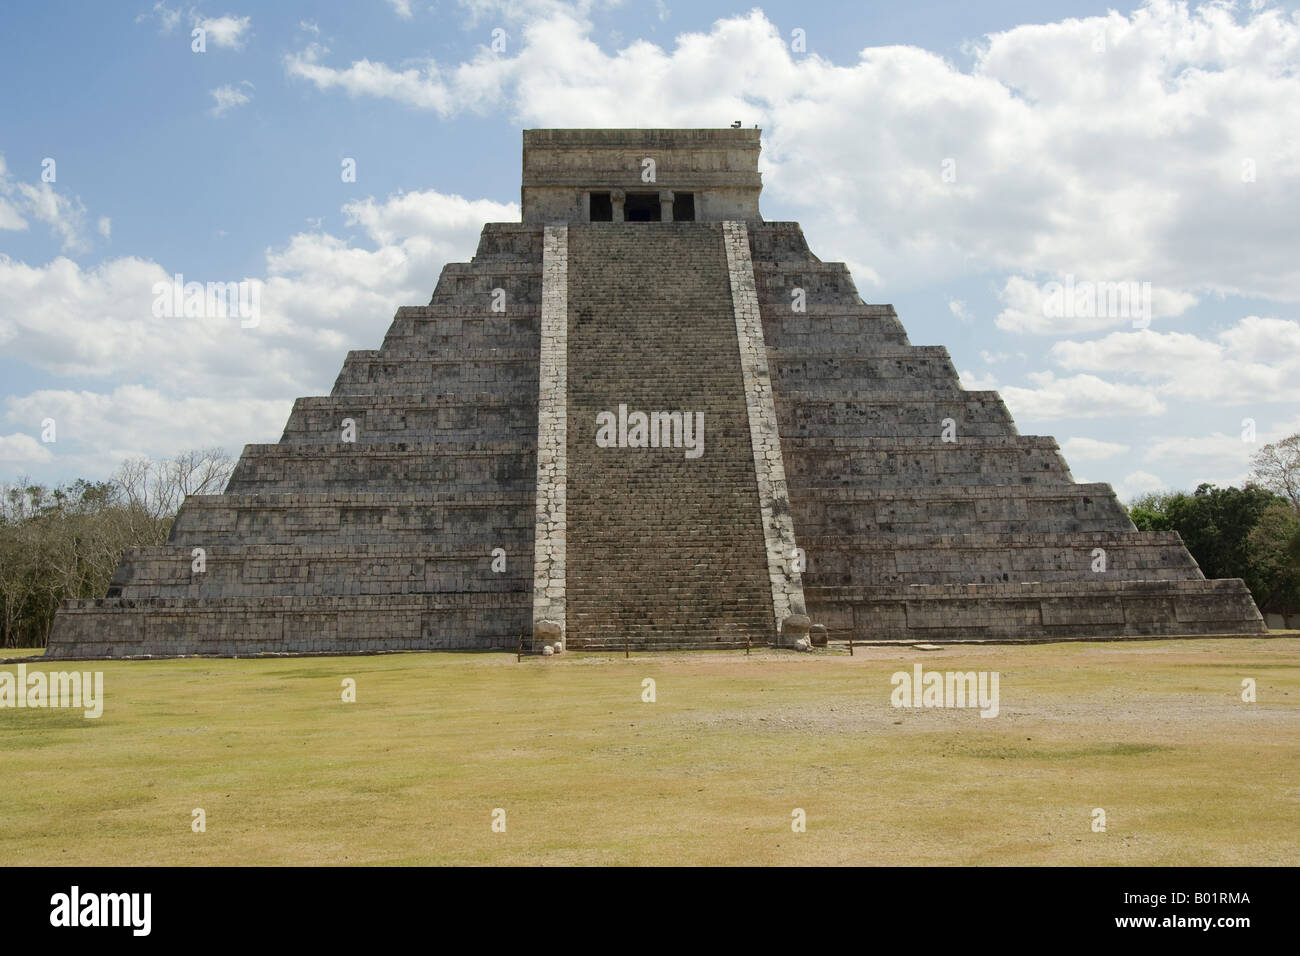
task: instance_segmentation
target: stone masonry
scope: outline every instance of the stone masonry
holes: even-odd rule
[[[801,577],[796,560],[797,553],[759,304],[756,293],[747,229],[743,222],[728,221],[723,224],[724,237],[747,409],[776,626],[792,614],[803,616],[806,612]]]
[[[568,432],[568,630],[570,647],[622,647],[737,646],[771,641],[776,628],[744,386],[721,222],[572,224],[569,229]],[[703,418],[703,454],[689,458],[684,447],[596,447],[597,417],[601,411],[617,414],[621,405],[630,412],[674,412]]]
[[[472,261],[445,265],[428,306],[399,308],[379,349],[349,352],[330,395],[297,399],[279,443],[246,446],[224,494],[187,498],[163,547],[129,550],[103,599],[64,602],[46,654],[52,658],[511,649],[535,635],[571,648],[737,647],[824,625],[831,639],[927,642],[1262,634],[1265,625],[1241,580],[1206,581],[1176,534],[1139,534],[1108,485],[1075,483],[1053,438],[1021,435],[996,392],[963,390],[945,348],[912,345],[891,306],[863,303],[843,263],[823,262],[810,251],[799,225],[761,219],[757,130],[525,130],[522,223],[487,223]],[[705,445],[698,458],[671,444],[638,448],[634,424],[622,448],[596,444],[598,414],[702,413]]]
[[[562,636],[565,619],[567,447],[567,345],[568,225],[545,226],[543,261],[543,284],[541,318],[538,420],[537,425],[538,461],[536,483],[536,522],[533,583],[533,622],[555,621]]]

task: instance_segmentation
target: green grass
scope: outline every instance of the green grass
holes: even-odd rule
[[[103,670],[104,716],[88,721],[77,711],[0,709],[0,864],[512,864],[881,864],[1295,865],[1300,858],[1300,638],[1272,639],[950,647],[937,652],[875,647],[815,654],[714,652],[633,656],[575,654],[516,662],[513,655],[406,654],[381,657],[28,664],[44,670]],[[889,675],[919,660],[926,669],[1000,671],[1000,716],[983,720],[976,711],[891,709]],[[1258,680],[1258,702],[1240,701],[1242,677]],[[1090,831],[1094,807],[1107,810],[1107,833]],[[506,809],[507,833],[490,832],[491,812]],[[807,811],[807,833],[791,832],[792,809]],[[339,699],[346,676],[357,681],[356,704]],[[641,681],[655,678],[657,702],[641,702]],[[191,832],[191,810],[207,813],[207,833]]]

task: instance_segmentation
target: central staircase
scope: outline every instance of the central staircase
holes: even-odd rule
[[[734,647],[771,641],[775,626],[733,308],[720,223],[593,223],[568,226],[568,606],[567,645],[572,648],[617,647],[653,648],[714,646]],[[601,448],[595,442],[598,412],[617,412],[621,403],[628,411],[704,413],[704,454],[688,460],[684,448]]]

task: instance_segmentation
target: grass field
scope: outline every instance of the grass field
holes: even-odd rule
[[[1300,636],[1268,639],[949,647],[939,651],[874,647],[812,654],[711,652],[632,656],[574,654],[516,662],[514,655],[410,654],[368,657],[37,664],[31,670],[103,670],[105,707],[98,721],[71,710],[0,709],[0,864],[875,864],[1294,865],[1300,862]],[[986,720],[976,710],[891,708],[891,675],[920,661],[927,670],[998,671],[1001,714]],[[1257,703],[1241,701],[1242,679],[1257,680]],[[806,810],[807,831],[791,832],[793,809]],[[1092,832],[1092,809],[1106,810],[1107,831]],[[356,703],[341,701],[343,679],[356,680]],[[191,832],[193,809],[206,812],[206,833]],[[494,808],[506,811],[506,833],[490,829]],[[655,680],[656,702],[641,701],[644,678]]]

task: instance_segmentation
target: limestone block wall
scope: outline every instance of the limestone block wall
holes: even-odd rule
[[[104,600],[69,602],[57,617],[48,654],[57,657],[269,653],[353,653],[379,650],[514,648],[529,629],[531,616],[542,229],[517,223],[486,226],[474,261],[445,267],[429,306],[399,309],[379,349],[350,352],[331,394],[298,400],[278,444],[246,446],[224,495],[188,497],[163,548],[128,551]],[[196,548],[202,555],[202,570],[195,570]]]
[[[911,345],[891,306],[863,304],[844,264],[820,261],[808,248],[796,223],[750,223],[749,232],[797,542],[808,556],[803,591],[810,615],[834,636],[867,640],[1030,640],[1098,636],[1219,633],[1256,634],[1264,625],[1242,581],[1206,582],[1179,539],[1138,534],[1109,485],[1075,483],[1053,438],[1020,435],[997,393],[964,391],[946,349]],[[1104,571],[1097,570],[1097,554],[1105,554]]]
[[[587,222],[584,198],[588,191],[622,189],[629,191],[676,190],[695,193],[697,221],[758,220],[761,177],[757,169],[760,146],[759,130],[729,129],[675,130],[641,129],[560,129],[524,131],[523,153],[522,218],[527,225],[554,222]],[[654,161],[654,180],[645,180],[647,158]]]

